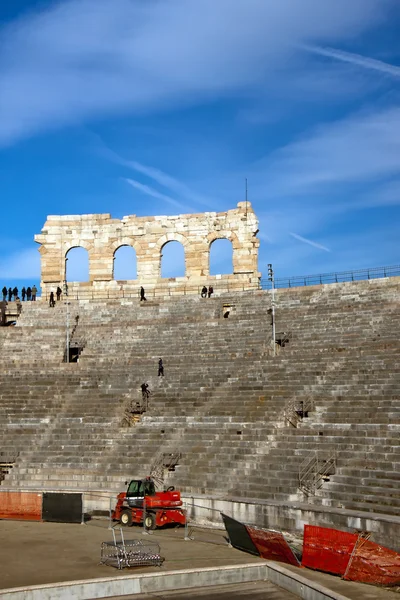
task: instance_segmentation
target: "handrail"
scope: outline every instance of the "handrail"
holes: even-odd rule
[[[346,282],[368,280],[373,279],[384,278],[394,276],[400,276],[400,265],[388,266],[364,269],[329,273],[324,273],[312,275],[285,277],[286,278],[275,278],[274,283],[276,288],[282,288],[301,287],[313,285],[317,285]],[[271,282],[266,279],[261,279],[260,285],[262,289],[271,289]]]

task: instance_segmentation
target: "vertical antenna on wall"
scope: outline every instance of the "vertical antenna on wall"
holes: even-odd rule
[[[247,178],[245,178],[245,201],[246,203],[245,208],[245,212],[246,218],[247,220],[248,204],[248,185]]]

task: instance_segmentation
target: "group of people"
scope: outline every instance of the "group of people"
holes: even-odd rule
[[[35,285],[31,286],[33,287],[28,286],[27,288],[23,287],[21,291],[21,295],[22,301],[36,301],[36,297],[38,291]],[[14,297],[15,302],[19,297],[19,291],[16,286],[13,288],[4,286],[2,290],[3,297],[3,301],[7,301],[7,296],[10,303]]]
[[[52,291],[50,292],[49,301],[49,305],[50,307],[54,307],[56,303],[55,298],[54,292]],[[56,297],[57,301],[60,301],[62,292],[61,288],[58,286],[56,290]]]
[[[201,297],[204,298],[210,298],[214,292],[213,287],[210,285],[209,287],[203,286],[202,290],[201,291]],[[145,291],[142,285],[140,288],[140,301],[146,301],[145,292]]]
[[[206,286],[203,286],[201,293],[201,297],[206,299],[207,295],[209,299],[214,292],[214,291],[212,286],[210,286],[209,285],[208,290]]]

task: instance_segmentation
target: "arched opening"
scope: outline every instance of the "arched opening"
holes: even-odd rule
[[[169,241],[161,248],[161,277],[166,278],[181,277],[185,276],[185,254],[183,245],[177,241]]]
[[[113,280],[137,280],[137,260],[136,253],[133,247],[126,245],[122,245],[114,252],[113,275]]]
[[[225,238],[223,239],[217,239],[212,242],[210,246],[210,275],[231,274],[233,273],[233,249],[231,241]]]
[[[88,251],[82,247],[73,247],[66,254],[66,280],[70,282],[84,282],[89,281],[89,260]]]

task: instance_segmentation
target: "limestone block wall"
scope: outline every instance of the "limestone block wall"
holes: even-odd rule
[[[173,291],[177,293],[197,293],[203,285],[216,285],[219,291],[256,289],[259,283],[258,262],[259,240],[256,236],[258,232],[258,220],[249,202],[239,202],[237,208],[221,213],[211,212],[173,216],[138,217],[134,215],[127,216],[120,220],[111,218],[111,214],[101,214],[49,216],[40,234],[35,236],[35,241],[40,244],[42,293],[46,295],[66,280],[66,261],[69,250],[76,247],[83,247],[89,252],[89,282],[68,282],[70,291],[81,295],[109,296],[137,291],[138,286],[143,285],[149,294],[160,295]],[[161,259],[163,247],[170,241],[178,241],[183,245],[185,253],[185,277],[161,279]],[[209,269],[210,248],[215,239],[225,239],[232,241],[233,253],[233,274],[210,276]],[[121,283],[113,280],[113,267],[115,251],[122,246],[130,246],[134,248],[137,258],[137,280]]]

